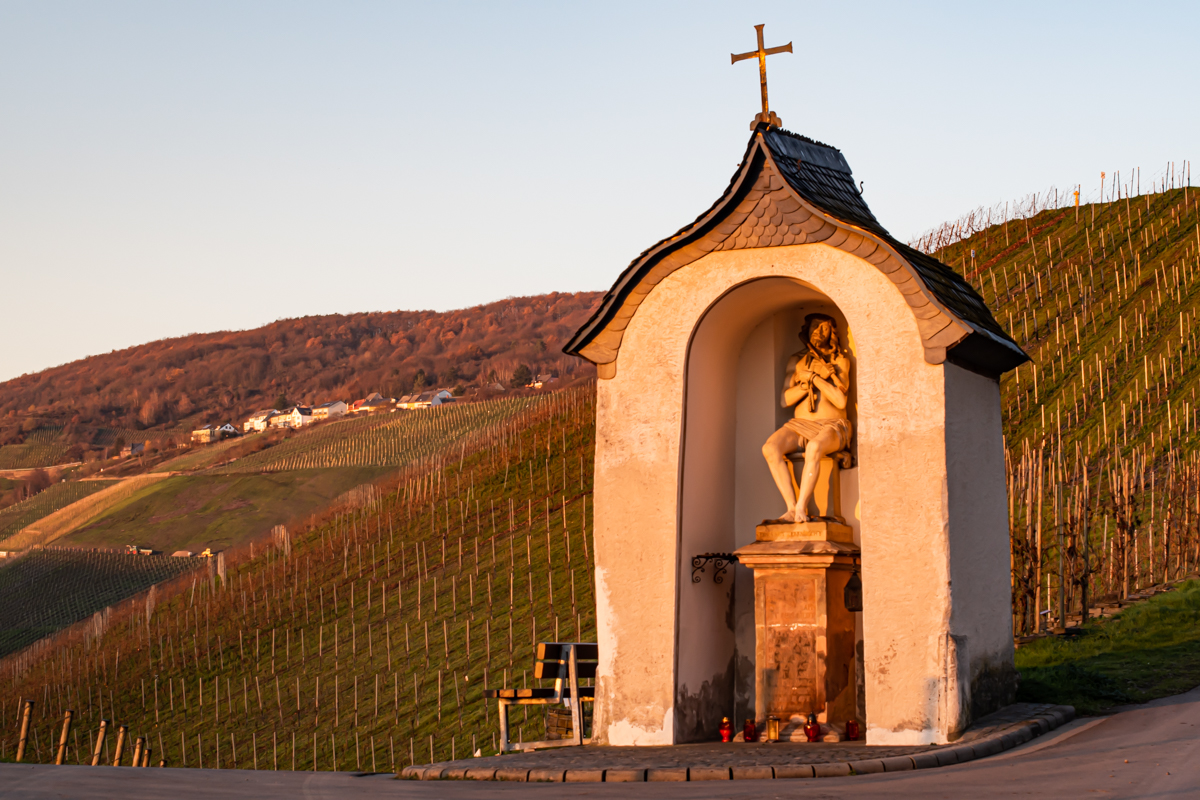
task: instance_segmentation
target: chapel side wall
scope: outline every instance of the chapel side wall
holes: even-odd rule
[[[957,728],[965,728],[971,721],[1014,701],[1017,681],[1012,634],[1010,548],[1000,387],[998,382],[948,363],[945,367],[946,391],[946,438],[950,516],[950,566],[952,586],[956,587],[949,631],[955,639],[963,686],[959,686],[960,710]]]
[[[679,467],[678,435],[680,424],[681,395],[663,375],[673,373],[671,359],[648,341],[639,349],[637,336],[632,337],[636,356],[622,359],[619,375],[597,384],[597,426],[594,495],[594,542],[599,656],[594,723],[595,738],[599,743],[615,745],[657,745],[673,743],[673,689],[675,664],[676,566],[676,483]]]

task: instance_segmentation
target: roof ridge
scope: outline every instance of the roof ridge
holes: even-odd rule
[[[810,144],[828,149],[838,153],[842,152],[839,148],[792,131],[782,127],[776,126],[762,126],[763,131],[769,130],[801,141]]]

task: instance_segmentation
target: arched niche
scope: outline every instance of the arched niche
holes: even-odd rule
[[[749,570],[730,567],[716,584],[711,566],[693,576],[692,558],[695,554],[732,551],[755,540],[755,526],[763,519],[780,515],[785,509],[760,451],[765,440],[791,417],[793,410],[779,404],[788,359],[803,348],[799,336],[807,314],[824,313],[836,319],[840,341],[850,357],[852,380],[848,411],[852,427],[857,423],[857,368],[853,335],[842,312],[828,296],[801,280],[788,277],[764,277],[739,284],[720,296],[702,315],[688,344],[680,478],[679,579],[675,722],[678,741],[711,740],[723,715],[739,720],[754,716],[754,662],[753,579]],[[859,537],[857,468],[842,471],[841,509]]]

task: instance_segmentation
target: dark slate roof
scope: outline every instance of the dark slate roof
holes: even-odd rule
[[[852,170],[842,153],[836,148],[780,128],[759,127],[754,132],[739,167],[719,199],[696,220],[643,252],[630,264],[607,293],[595,313],[562,350],[576,355],[611,319],[642,275],[670,250],[663,245],[703,234],[720,220],[719,209],[735,206],[757,172],[752,163],[757,134],[761,133],[774,162],[787,183],[800,197],[832,218],[872,233],[893,247],[900,256],[911,264],[933,295],[955,316],[972,326],[985,341],[972,341],[974,334],[950,350],[947,357],[968,356],[967,362],[983,362],[988,371],[999,374],[1029,359],[995,319],[978,292],[949,266],[895,239],[872,214],[854,180]]]
[[[776,128],[764,132],[764,138],[782,175],[801,197],[838,220],[849,223],[880,236],[914,267],[927,287],[949,311],[974,327],[1020,349],[995,319],[978,292],[953,269],[932,257],[896,240],[878,221],[867,206],[854,182],[852,172],[841,152],[834,148],[787,131]]]
[[[890,236],[867,206],[854,182],[851,168],[840,151],[833,147],[778,128],[763,131],[763,137],[782,175],[796,192],[807,201],[835,218],[885,237]]]

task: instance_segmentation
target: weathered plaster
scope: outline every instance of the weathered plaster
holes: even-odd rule
[[[674,709],[668,708],[660,720],[653,722],[647,728],[624,719],[610,726],[607,731],[607,744],[614,746],[649,746],[673,743],[674,739],[673,729],[674,717]]]

